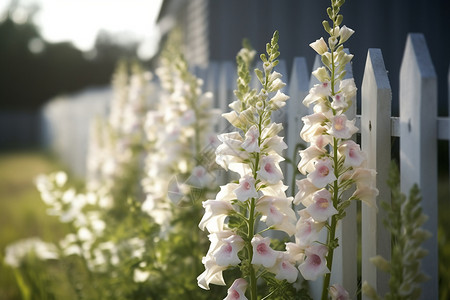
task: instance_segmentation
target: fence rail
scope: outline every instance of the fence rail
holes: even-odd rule
[[[416,182],[421,190],[424,213],[430,217],[424,227],[434,234],[424,245],[430,254],[423,260],[423,269],[432,278],[422,286],[427,299],[438,299],[437,202],[438,163],[437,140],[450,140],[450,121],[448,117],[437,117],[437,79],[423,35],[419,34],[410,34],[407,40],[400,75],[400,91],[399,95],[400,117],[391,116],[392,93],[381,49],[369,49],[368,52],[362,85],[359,90],[361,94],[361,115],[356,115],[356,105],[347,112],[350,118],[355,118],[360,129],[362,149],[368,153],[368,167],[377,169],[377,186],[380,193],[377,201],[390,201],[390,191],[386,183],[391,159],[391,137],[400,137],[400,168],[403,193],[407,191]],[[388,275],[378,270],[369,262],[369,258],[378,254],[390,259],[390,235],[383,226],[382,221],[386,216],[381,209],[377,211],[362,204],[361,218],[362,230],[361,241],[357,239],[357,212],[355,204],[350,206],[346,217],[339,228],[340,246],[335,255],[332,282],[341,282],[354,298],[358,290],[358,272],[356,262],[358,243],[361,243],[361,280],[366,280],[383,295],[388,290]],[[278,71],[285,75],[284,81],[290,83],[283,89],[291,98],[282,114],[277,116],[277,120],[285,125],[285,139],[289,147],[286,154],[289,158],[295,157],[295,147],[301,141],[299,135],[302,125],[301,118],[310,113],[301,102],[317,79],[310,77],[311,70],[307,69],[305,57],[296,57],[293,61],[291,74],[287,75],[287,66],[281,62]],[[223,111],[228,111],[228,104],[233,101],[236,82],[236,70],[233,62],[211,62],[207,68],[195,68],[194,72],[205,81],[204,89],[213,92],[215,96],[215,105]],[[62,126],[58,111],[51,109],[62,103],[47,104],[43,114],[50,133],[59,127],[58,136],[73,137],[75,126]],[[86,153],[86,143],[79,140],[79,145],[73,145],[69,139],[65,139],[66,146],[59,145],[59,151],[68,151]],[[292,168],[286,167],[286,184],[290,186],[294,175]],[[78,119],[71,118],[75,124],[85,124],[88,118],[77,113]],[[76,111],[91,111],[92,101],[78,101],[86,108]],[[227,127],[225,120],[220,120],[218,128],[219,132],[225,131]],[[346,75],[351,77],[352,73],[350,64]],[[88,135],[86,126],[83,138],[86,142]],[[66,155],[67,159],[73,159],[75,155]],[[316,60],[316,67],[320,61]]]

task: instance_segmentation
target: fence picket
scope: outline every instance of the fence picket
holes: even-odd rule
[[[296,162],[298,158],[298,153],[295,149],[297,144],[301,142],[299,134],[303,124],[301,118],[308,114],[308,108],[303,105],[302,101],[307,94],[309,89],[309,74],[307,68],[306,60],[303,56],[294,58],[291,76],[289,84],[289,94],[290,98],[287,103],[287,123],[286,136],[288,147],[286,154],[289,159],[296,158],[292,162],[292,166],[287,168],[286,184],[290,185],[287,191],[288,196],[292,194],[292,188],[295,192],[296,185],[292,185],[294,172],[297,168]]]
[[[409,34],[401,66],[400,75],[400,151],[401,186],[403,193],[407,194],[414,183],[418,184],[422,197],[422,205],[424,213],[430,217],[423,227],[433,233],[433,237],[424,242],[424,246],[429,252],[422,262],[422,269],[432,278],[422,285],[422,299],[438,299],[438,261],[437,238],[437,133],[437,78],[423,34]]]
[[[379,191],[378,200],[390,203],[391,194],[387,182],[391,158],[390,154],[391,134],[391,121],[390,123],[392,93],[381,51],[380,49],[369,49],[366,62],[361,91],[362,99],[361,134],[362,148],[367,154],[367,167],[377,171],[377,177],[376,184]],[[384,295],[388,290],[388,282],[389,278],[387,273],[377,269],[369,260],[373,256],[380,255],[389,260],[391,255],[390,240],[390,234],[383,225],[383,220],[388,215],[382,210],[376,211],[375,209],[362,204],[362,232],[361,236],[362,244],[362,257],[361,266],[362,282],[366,281],[377,290],[380,295]],[[362,299],[368,299],[364,294]]]

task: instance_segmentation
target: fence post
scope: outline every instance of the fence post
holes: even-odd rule
[[[362,150],[367,153],[367,167],[377,171],[376,185],[379,191],[378,201],[390,203],[391,195],[387,182],[391,157],[391,128],[390,124],[392,92],[385,67],[381,49],[369,49],[366,62],[361,91],[362,98],[361,121],[361,132]],[[378,269],[368,260],[372,257],[380,255],[390,261],[391,254],[390,234],[383,225],[383,219],[387,218],[386,211],[379,209],[378,214],[375,209],[362,204],[361,241],[362,259],[361,264],[362,282],[366,281],[377,290],[379,295],[385,295],[388,290],[389,274]],[[363,299],[367,299],[365,295],[362,295]]]
[[[428,250],[428,255],[422,260],[422,269],[432,278],[422,285],[422,299],[438,299],[438,260],[437,237],[437,119],[437,78],[423,34],[412,33],[408,35],[400,72],[400,154],[401,188],[403,193],[408,194],[413,184],[417,183],[421,191],[423,212],[430,217],[423,227],[434,235],[422,245]]]
[[[302,127],[303,126],[301,118],[308,114],[308,108],[301,103],[309,91],[309,75],[307,69],[306,59],[303,57],[294,57],[291,76],[289,84],[289,94],[290,98],[287,102],[287,125],[286,136],[288,147],[286,154],[287,158],[291,159],[295,158],[292,162],[292,166],[287,166],[287,176],[286,183],[289,187],[287,193],[287,195],[295,194],[296,185],[292,183],[294,179],[293,177],[296,172],[298,157],[299,159],[298,153],[294,153],[297,144],[301,142],[299,134]]]

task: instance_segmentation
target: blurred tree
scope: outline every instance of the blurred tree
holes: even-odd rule
[[[129,57],[136,57],[137,42],[127,43],[122,40],[115,40],[114,36],[102,31],[97,38],[94,50],[90,53],[84,53],[76,48],[70,43],[49,43],[43,40],[37,27],[33,22],[33,16],[39,9],[35,6],[26,7],[25,17],[19,22],[16,14],[18,7],[17,1],[11,1],[6,17],[0,24],[0,110],[18,109],[35,110],[46,101],[59,94],[68,93],[93,85],[109,84],[112,73],[118,59],[124,56]]]

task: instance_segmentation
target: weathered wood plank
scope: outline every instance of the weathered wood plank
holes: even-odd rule
[[[367,167],[377,171],[376,185],[379,191],[378,201],[390,202],[391,195],[387,182],[391,157],[390,153],[391,135],[390,121],[392,93],[381,51],[380,49],[369,49],[366,62],[361,91],[362,95],[361,135],[362,145],[362,150],[367,153]],[[373,256],[380,255],[389,260],[391,256],[390,234],[383,225],[383,219],[387,218],[386,212],[372,208],[362,203],[362,232],[361,237],[362,245],[362,259],[361,263],[362,281],[367,281],[380,295],[384,295],[389,289],[388,283],[389,277],[387,273],[377,269],[369,260]],[[367,298],[363,294],[363,299]]]
[[[437,194],[437,78],[423,34],[409,34],[407,40],[400,72],[400,154],[401,188],[406,195],[414,183],[418,184],[421,191],[423,211],[429,218],[424,227],[434,235],[423,244],[430,253],[423,259],[422,269],[432,278],[422,285],[422,299],[438,299],[438,260],[437,237],[437,213],[438,209]]]

